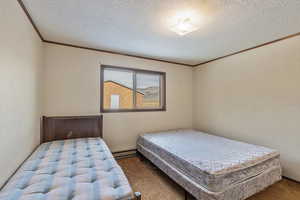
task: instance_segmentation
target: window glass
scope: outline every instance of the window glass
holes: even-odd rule
[[[157,108],[161,107],[161,102],[160,104],[161,98],[161,93],[160,89],[161,81],[161,77],[160,75],[152,74],[136,73],[136,106],[139,108]]]
[[[101,112],[118,112],[141,111],[163,111],[166,109],[165,100],[165,72],[158,72],[143,70],[127,68],[116,67],[110,66],[102,66],[101,71],[101,103]]]
[[[105,69],[104,72],[104,81],[103,85],[104,85],[103,91],[104,99],[104,109],[129,109],[133,108],[133,72],[127,71],[123,71],[111,69]]]

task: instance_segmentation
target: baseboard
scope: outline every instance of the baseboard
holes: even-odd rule
[[[129,150],[125,150],[112,152],[112,154],[117,154],[121,153],[134,152],[132,151],[136,152],[138,150],[136,149],[127,149]]]
[[[133,153],[135,154],[125,155],[119,156],[115,156],[113,157],[117,160],[119,160],[127,158],[132,158],[137,156],[137,154]]]
[[[284,176],[283,177],[283,178],[297,183],[300,184],[300,181],[295,180],[291,178]]]
[[[135,157],[137,152],[137,149],[128,149],[130,150],[117,151],[112,153],[116,160],[117,159],[121,159],[126,158]]]

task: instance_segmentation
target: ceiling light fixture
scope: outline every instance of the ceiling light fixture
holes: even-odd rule
[[[184,18],[180,18],[178,19],[176,24],[170,27],[170,29],[179,35],[181,35],[182,36],[197,30],[200,28],[196,26],[192,23],[190,18],[188,17]]]

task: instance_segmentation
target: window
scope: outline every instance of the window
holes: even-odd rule
[[[110,66],[101,66],[101,112],[119,112],[158,111],[162,111],[166,110],[165,72],[159,72],[136,69],[118,67]]]

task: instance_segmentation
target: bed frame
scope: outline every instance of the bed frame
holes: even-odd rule
[[[41,124],[41,128],[40,143],[48,142],[56,140],[72,139],[77,138],[95,137],[99,137],[103,138],[103,115],[95,115],[93,116],[65,116],[51,117],[43,116]],[[131,200],[141,200],[141,193],[135,192],[135,198]]]

